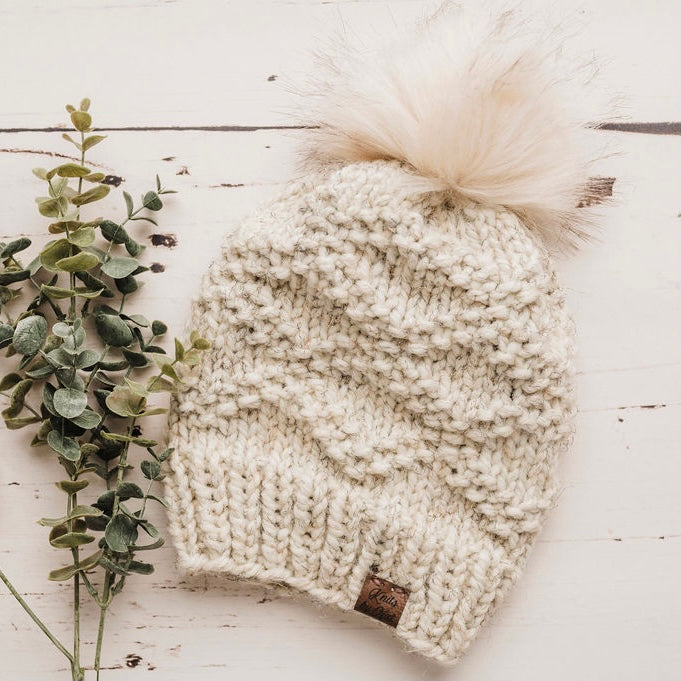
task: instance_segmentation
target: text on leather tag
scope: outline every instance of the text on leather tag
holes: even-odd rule
[[[353,610],[359,611],[392,627],[396,627],[399,621],[410,594],[409,590],[395,584],[370,572],[366,577]]]

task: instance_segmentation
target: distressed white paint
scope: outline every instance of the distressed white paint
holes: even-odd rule
[[[105,650],[108,679],[218,680],[353,679],[357,681],[438,680],[672,680],[681,675],[681,456],[681,292],[681,137],[597,132],[622,152],[602,161],[598,172],[616,177],[617,205],[607,209],[600,241],[559,265],[579,330],[579,432],[573,453],[562,463],[563,495],[531,558],[526,574],[459,667],[444,669],[404,653],[379,625],[359,615],[340,614],[284,592],[213,578],[185,578],[177,573],[169,545],[156,553],[157,574],[132,580],[112,610]],[[413,0],[382,2],[249,2],[85,0],[0,2],[0,128],[44,128],[62,123],[64,102],[91,95],[96,123],[103,126],[281,125],[292,97],[280,83],[308,68],[306,50],[342,20],[350,29],[406,19],[433,5]],[[293,135],[280,129],[248,132],[164,131],[115,133],[92,154],[109,171],[125,176],[127,189],[139,193],[156,172],[181,192],[169,201],[158,232],[177,234],[177,248],[149,247],[144,258],[165,265],[165,273],[148,275],[146,288],[136,299],[137,309],[161,308],[174,329],[184,326],[190,296],[225,232],[243,215],[271,196],[293,171]],[[681,114],[681,57],[676,37],[681,5],[670,0],[635,4],[622,0],[591,0],[581,3],[580,15],[587,27],[584,40],[609,58],[608,83],[625,93],[631,121],[677,120]],[[46,452],[27,449],[28,433],[0,431],[0,563],[45,620],[67,640],[70,618],[68,586],[46,582],[45,575],[62,557],[46,545],[45,532],[33,519],[58,512],[63,499],[52,484],[57,471]],[[39,186],[29,168],[53,162],[44,152],[70,153],[57,132],[0,133],[0,239],[26,233],[40,243],[44,226],[32,203]],[[63,662],[4,589],[0,588],[0,680],[68,678]],[[578,3],[533,2],[559,12]],[[94,631],[94,613],[86,607],[85,631]],[[142,658],[135,668],[127,666],[131,653]],[[106,205],[120,212],[120,201],[111,197]],[[146,433],[161,432],[159,420]]]

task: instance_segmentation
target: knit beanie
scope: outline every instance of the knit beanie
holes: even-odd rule
[[[388,44],[362,53],[337,53],[327,60],[328,73],[308,100],[311,128],[306,131],[305,170],[272,201],[227,236],[194,301],[191,325],[213,345],[184,377],[184,387],[173,399],[170,417],[170,526],[182,568],[290,586],[328,605],[374,617],[390,628],[410,649],[445,662],[456,662],[517,577],[556,494],[555,463],[571,442],[573,427],[573,328],[549,253],[584,232],[587,165],[582,156],[582,121],[572,115],[573,98],[564,96],[565,77],[556,77],[557,50],[518,30],[510,15],[473,20],[454,7]]]

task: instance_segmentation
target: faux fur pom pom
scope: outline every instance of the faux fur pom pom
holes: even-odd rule
[[[307,154],[308,160],[320,162],[396,159],[405,163],[407,188],[417,192],[444,191],[490,206],[503,206],[519,214],[529,227],[540,232],[548,243],[574,244],[575,238],[589,236],[589,212],[577,206],[588,202],[588,147],[585,138],[587,128],[596,126],[599,119],[580,110],[588,97],[584,85],[596,73],[593,63],[577,67],[564,56],[555,34],[532,25],[512,11],[472,10],[449,4],[424,23],[369,49],[355,50],[344,44],[322,57],[323,76],[306,99],[307,123],[315,128]]]

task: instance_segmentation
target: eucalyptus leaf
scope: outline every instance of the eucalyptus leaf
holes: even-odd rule
[[[133,560],[127,563],[127,570],[138,574],[149,575],[154,572],[154,566],[151,564]]]
[[[55,169],[58,176],[64,178],[80,178],[86,176],[91,172],[89,168],[83,166],[75,163],[68,163],[60,166]]]
[[[127,213],[128,217],[133,213],[134,207],[133,201],[131,196],[128,192],[124,191],[123,190],[123,195],[126,205]]]
[[[107,136],[99,135],[90,135],[83,140],[82,149],[86,151],[97,144],[104,140]]]
[[[145,399],[134,393],[129,387],[118,386],[106,397],[106,405],[110,411],[121,416],[128,417],[139,416],[145,405]]]
[[[64,299],[73,297],[76,295],[75,290],[68,289],[61,287],[53,286],[42,284],[40,288],[42,292],[46,295],[51,298],[58,299]]]
[[[53,398],[54,406],[59,415],[69,419],[72,419],[82,414],[87,405],[87,396],[81,391],[71,388],[62,388],[55,391]]]
[[[82,369],[90,367],[94,365],[101,358],[101,353],[91,349],[86,349],[79,353],[76,359],[75,364],[76,368]]]
[[[48,271],[57,273],[61,271],[57,265],[58,261],[73,255],[73,249],[78,250],[78,248],[71,245],[67,239],[63,238],[48,243],[43,249],[40,254],[40,262]]]
[[[10,373],[3,377],[0,381],[0,391],[4,391],[3,392],[12,388],[19,383],[22,379],[19,373]]]
[[[56,262],[56,266],[62,271],[68,272],[85,271],[91,269],[99,264],[99,258],[91,253],[81,252],[73,256],[61,259]]]
[[[88,130],[91,125],[92,121],[91,116],[87,113],[83,111],[76,111],[71,112],[71,120],[76,130],[83,132]]]
[[[140,467],[143,474],[145,478],[152,480],[156,480],[160,474],[161,468],[160,464],[156,461],[149,460],[145,460],[141,462]]]
[[[38,521],[39,525],[51,527],[56,527],[76,518],[93,517],[101,516],[103,511],[95,507],[86,505],[78,505],[69,513],[65,516],[58,518],[51,519],[49,518],[43,518]]]
[[[14,332],[14,328],[10,325],[5,323],[0,323],[0,348],[7,347],[12,341],[13,336]]]
[[[87,227],[83,227],[69,233],[67,240],[71,243],[83,248],[89,246],[94,242],[96,235],[94,228],[89,226]],[[81,268],[85,270],[90,268]],[[100,262],[98,258],[96,262]]]
[[[124,481],[119,484],[116,489],[116,493],[118,494],[120,500],[125,501],[132,498],[140,499],[144,498],[144,493],[140,487],[135,483]]]
[[[81,479],[77,480],[66,480],[55,482],[55,485],[61,490],[69,494],[77,493],[79,491],[86,488],[89,484],[89,481],[86,479]]]
[[[165,323],[159,320],[154,320],[152,323],[152,332],[155,336],[159,336],[163,335],[167,332],[168,328]]]
[[[3,416],[5,425],[8,430],[17,430],[22,428],[28,425],[31,425],[40,422],[40,418],[35,416],[19,417],[9,418],[5,417],[3,411]]]
[[[109,260],[102,265],[102,272],[115,279],[126,277],[134,272],[139,266],[137,259],[121,256],[123,257],[116,257]]]
[[[125,244],[130,238],[125,229],[119,225],[109,220],[101,221],[99,227],[103,237],[109,241],[116,244]]]
[[[90,430],[95,428],[101,423],[102,417],[96,412],[88,408],[86,408],[81,414],[75,417],[69,419],[78,426],[87,430]]]
[[[12,241],[5,245],[0,251],[0,259],[6,259],[11,257],[17,253],[26,249],[31,245],[31,240],[25,237],[23,237]]]
[[[87,191],[77,195],[70,200],[75,206],[80,206],[100,200],[108,195],[110,188],[106,185],[98,184],[98,185]]]
[[[94,536],[78,532],[70,532],[54,539],[49,542],[54,548],[73,548],[93,542],[95,540]]]
[[[14,283],[28,279],[31,275],[30,270],[19,270],[17,269],[11,270],[8,269],[0,273],[0,285],[5,285]]]
[[[47,434],[47,442],[51,449],[52,449],[69,461],[78,461],[80,458],[80,449],[77,442],[73,438],[63,436],[60,432],[53,430]]]
[[[156,192],[150,191],[144,195],[143,199],[143,203],[146,208],[153,211],[159,211],[163,206],[163,204]]]
[[[133,333],[127,324],[117,315],[97,314],[95,318],[95,326],[98,334],[106,343],[113,347],[123,347],[129,345],[133,340]]]
[[[137,536],[137,531],[134,522],[123,514],[120,514],[113,517],[106,527],[104,538],[106,543],[111,550],[117,553],[127,553],[130,545],[134,544]]]
[[[48,326],[44,317],[37,315],[22,318],[16,325],[13,336],[12,344],[15,350],[21,354],[27,356],[32,356],[36,354],[43,345],[47,337]]]

